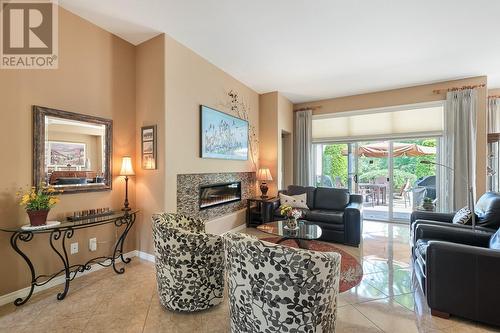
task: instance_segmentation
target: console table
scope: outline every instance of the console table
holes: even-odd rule
[[[10,242],[12,247],[25,261],[29,268],[31,275],[31,285],[29,293],[24,299],[18,297],[14,302],[15,306],[19,306],[26,303],[32,295],[35,287],[44,285],[59,275],[64,275],[65,279],[64,290],[57,294],[57,299],[60,300],[64,299],[68,292],[70,283],[78,274],[91,269],[91,264],[98,264],[104,267],[112,266],[113,270],[118,274],[123,274],[125,270],[124,267],[116,268],[117,259],[121,259],[124,264],[128,264],[132,260],[129,258],[124,258],[123,246],[128,233],[135,221],[138,211],[131,211],[117,213],[110,215],[69,222],[64,222],[55,226],[42,229],[32,230],[26,230],[19,227],[15,228],[0,228],[0,231],[4,232],[11,233]],[[83,264],[78,264],[70,265],[68,255],[66,248],[66,240],[72,238],[75,230],[98,226],[106,224],[113,224],[118,228],[124,226],[122,233],[116,241],[113,252],[110,256],[104,256],[93,258]],[[33,264],[28,256],[19,248],[19,242],[29,243],[37,234],[49,234],[49,244],[52,249],[60,259],[64,267],[57,272],[51,275],[37,275]],[[56,242],[60,240],[61,245],[59,250],[56,246]]]

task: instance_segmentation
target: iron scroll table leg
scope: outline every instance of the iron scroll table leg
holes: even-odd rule
[[[115,221],[115,226],[119,227],[124,224],[126,225],[125,229],[116,242],[111,260],[113,269],[117,274],[123,274],[125,270],[124,266],[117,270],[116,263],[116,259],[120,258],[124,264],[128,264],[131,260],[130,258],[126,258],[122,255],[124,254],[123,247],[124,243],[129,231],[134,223],[136,218],[136,214],[125,214],[123,217]]]
[[[12,234],[10,239],[10,243],[13,249],[24,259],[27,264],[31,274],[31,284],[30,289],[28,295],[24,299],[24,300],[20,297],[15,300],[14,303],[17,306],[23,305],[29,300],[33,293],[36,282],[34,266],[25,253],[21,251],[17,244],[18,240],[25,242],[29,242],[33,237],[33,233],[28,231],[20,231]]]
[[[70,228],[65,230],[62,232],[58,229],[53,230],[50,235],[50,245],[53,250],[58,256],[61,260],[64,266],[65,278],[65,283],[63,292],[57,294],[57,299],[60,300],[64,299],[68,292],[71,279],[70,274],[70,266],[65,244],[65,240],[72,238],[73,234],[74,234],[74,230]],[[57,250],[53,242],[57,240],[62,236],[62,247],[63,253]]]

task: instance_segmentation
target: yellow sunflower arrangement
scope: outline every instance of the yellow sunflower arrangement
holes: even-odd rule
[[[27,211],[31,211],[48,210],[57,204],[60,200],[56,195],[63,192],[52,187],[41,186],[37,189],[36,187],[31,187],[29,190],[16,192],[19,199],[19,204],[24,207]]]
[[[39,188],[32,187],[28,190],[18,192],[17,196],[19,199],[19,204],[25,208],[30,219],[30,224],[33,226],[38,226],[46,224],[46,222],[49,210],[57,204],[61,200],[56,195],[63,192],[52,187],[48,186],[40,186]]]

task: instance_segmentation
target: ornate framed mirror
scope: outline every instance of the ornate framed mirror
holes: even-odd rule
[[[34,105],[33,110],[33,186],[46,186],[50,185],[62,190],[66,193],[84,192],[110,190],[112,186],[112,120],[43,107]]]

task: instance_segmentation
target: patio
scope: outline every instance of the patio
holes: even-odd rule
[[[363,215],[365,220],[388,220],[388,212],[389,208],[387,204],[379,204],[375,201],[373,207],[371,202],[364,202]],[[405,205],[404,199],[400,198],[393,198],[393,220],[397,220],[399,222],[404,222],[409,223],[410,216],[413,210],[414,210],[411,203],[411,199],[409,205],[406,201],[406,208]]]

